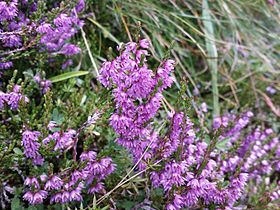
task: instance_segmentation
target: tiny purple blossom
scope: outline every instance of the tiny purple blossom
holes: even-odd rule
[[[60,53],[66,55],[70,56],[73,55],[78,54],[81,50],[80,48],[73,44],[65,44],[60,51]]]
[[[40,132],[36,131],[31,131],[27,130],[23,132],[22,137],[22,144],[24,148],[24,153],[27,158],[31,158],[35,164],[41,165],[43,163],[43,159],[40,153],[39,152],[40,145],[38,141],[39,135],[40,137]]]
[[[57,123],[55,121],[51,121],[47,124],[49,125],[47,126],[49,130],[51,130],[57,127]]]
[[[68,200],[73,201],[78,201],[79,202],[83,200],[83,199],[81,195],[81,191],[78,189],[74,189],[76,190],[72,190],[70,193],[70,199]]]
[[[8,69],[12,67],[13,65],[14,64],[10,61],[6,62],[0,62],[0,69]]]
[[[147,39],[143,39],[139,41],[140,48],[141,47],[146,49],[150,47],[150,43]]]
[[[63,181],[57,176],[52,176],[46,183],[44,188],[45,190],[49,190],[56,189],[57,190],[61,188],[63,184]]]
[[[201,105],[201,108],[202,112],[207,113],[208,112],[207,105],[204,101]]]
[[[33,177],[27,177],[24,182],[24,186],[25,185],[30,187],[33,186],[38,189],[40,186],[38,181],[37,178]]]
[[[83,0],[79,0],[79,1],[75,8],[76,9],[76,13],[77,11],[78,13],[84,10],[85,6],[85,1]]]
[[[30,204],[34,205],[38,204],[43,203],[43,200],[46,199],[47,195],[48,195],[46,191],[42,190],[40,190],[36,192],[29,191],[24,194],[23,199],[28,201]]]
[[[276,89],[272,88],[274,87],[269,86],[265,88],[267,89],[266,90],[269,94],[273,95],[277,92]]]

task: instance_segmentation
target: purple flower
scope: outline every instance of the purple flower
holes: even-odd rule
[[[57,190],[61,188],[63,184],[63,181],[57,176],[52,176],[46,183],[44,188],[45,190],[49,190],[56,189]]]
[[[47,196],[47,192],[43,190],[41,190],[39,191],[34,194],[33,195],[33,199],[32,204],[39,204],[43,202],[43,198],[44,200]]]
[[[48,126],[48,130],[51,130],[57,127],[57,123],[55,121],[51,121],[49,122],[47,128]]]
[[[83,152],[80,157],[81,160],[84,161],[88,160],[89,161],[94,161],[96,158],[96,154],[97,156],[96,152],[92,151],[88,151],[90,152]]]
[[[93,186],[90,187],[88,191],[88,193],[92,194],[96,193],[100,193],[104,191],[104,184],[102,182],[100,183],[101,182],[97,183]]]
[[[84,10],[85,6],[85,1],[83,0],[79,0],[79,1],[75,8],[76,9],[76,13],[77,11],[78,13]]]
[[[64,203],[71,201],[70,200],[70,193],[68,191],[64,191],[63,193],[62,191],[61,202]]]
[[[80,48],[72,44],[66,43],[66,41],[73,37],[77,32],[76,24],[77,25],[82,28],[83,22],[76,17],[75,13],[72,12],[70,15],[65,13],[60,14],[53,20],[54,26],[52,27],[50,23],[44,23],[37,27],[37,29],[36,29],[38,33],[43,34],[40,41],[43,46],[45,46],[46,49],[51,52],[55,52],[67,55],[72,55],[76,54],[80,52]],[[80,1],[78,5],[77,4],[78,9],[81,9],[83,5],[83,1]]]
[[[277,188],[271,193],[270,197],[272,201],[274,201],[280,199],[280,189],[279,186],[277,190]]]
[[[68,59],[64,64],[63,62],[62,68],[63,70],[72,65],[73,65],[73,60],[72,59]]]
[[[277,92],[273,87],[269,86],[265,88],[267,89],[266,90],[269,94],[273,95]]]
[[[42,174],[41,176],[40,174],[40,179],[42,182],[46,182],[48,178],[48,176],[44,174]]]
[[[43,10],[41,19],[34,21],[31,17],[38,8],[38,1],[27,3],[27,1],[9,0],[11,1],[0,1],[0,21],[1,25],[0,34],[0,41],[4,52],[13,51],[19,49],[23,44],[23,35],[26,43],[28,43],[34,48],[40,48],[36,50],[42,51],[46,50],[54,53],[54,55],[61,53],[67,55],[73,55],[80,52],[80,48],[72,44],[69,44],[69,40],[77,33],[79,28],[83,26],[84,22],[78,18],[74,11],[74,7],[77,12],[81,12],[85,7],[85,1],[83,0],[78,1],[77,4],[69,8],[63,9],[63,13],[58,14],[54,19],[47,19]],[[0,58],[0,69],[8,69],[12,67],[13,63]],[[44,93],[49,89],[43,85],[43,91]],[[36,41],[40,38],[39,41],[41,45]],[[60,8],[60,5],[56,6]],[[48,87],[50,83],[47,83]]]
[[[41,82],[41,78],[39,74],[36,74],[33,78],[34,81],[39,84]]]
[[[6,47],[12,48],[14,47],[18,47],[22,46],[22,41],[20,37],[16,35],[6,35],[8,36],[4,36],[2,39],[3,44],[4,42],[3,46]]]
[[[40,76],[39,74],[36,74],[33,78],[35,82],[39,85],[42,91],[42,94],[44,94],[49,90],[50,90],[51,85],[51,81],[49,80],[43,80]]]
[[[34,202],[33,201],[33,196],[34,198],[33,193],[34,192],[29,191],[25,193],[23,197],[23,199],[29,202],[30,203]]]
[[[147,40],[140,40],[139,44],[134,42],[132,42],[125,44],[120,56],[109,62],[109,61],[104,62],[100,71],[99,81],[106,87],[114,87],[113,92],[117,109],[110,119],[110,124],[120,137],[117,140],[118,143],[124,146],[134,154],[134,163],[140,157],[145,148],[151,140],[155,141],[157,138],[149,127],[149,120],[155,116],[160,106],[160,102],[162,98],[162,91],[173,83],[173,78],[169,75],[174,68],[174,61],[170,60],[167,60],[162,63],[155,73],[150,69],[148,68],[147,61],[148,51],[140,49],[149,47],[149,44]],[[140,168],[144,168],[146,164],[142,162],[137,166]],[[152,155],[147,153],[144,160],[148,160]],[[123,48],[120,46],[119,50]]]
[[[1,91],[0,92],[0,110],[3,109],[6,101],[7,94]]]
[[[49,145],[50,141],[54,141],[55,143],[54,150],[57,151],[64,150],[69,148],[73,146],[74,140],[75,135],[76,137],[76,131],[72,129],[69,129],[69,130],[63,133],[62,133],[59,131],[54,132],[54,133],[49,135],[44,139],[43,140],[43,144],[47,145],[48,143]]]
[[[169,203],[166,207],[166,210],[178,210],[174,205],[170,204]]]
[[[150,47],[150,43],[147,39],[143,39],[139,41],[139,44],[141,48],[148,49]]]
[[[10,62],[0,62],[0,69],[8,69],[12,67],[13,65],[13,63],[9,61]]]
[[[30,187],[33,186],[38,189],[40,186],[38,181],[37,178],[33,177],[27,177],[24,182],[24,186],[25,185]]]
[[[236,178],[232,179],[229,187],[228,202],[230,206],[232,206],[236,200],[240,198],[242,194],[241,194],[245,187],[248,176],[249,175],[245,173],[241,173],[238,178]]]
[[[38,141],[39,135],[40,137],[40,132],[36,131],[31,131],[27,130],[23,132],[22,137],[22,144],[24,148],[24,153],[27,158],[31,158],[32,159],[34,164],[36,164],[41,165],[43,162],[43,158],[39,152],[40,145]]]
[[[40,82],[40,86],[42,89],[42,93],[44,94],[48,91],[50,90],[51,84],[52,84],[50,80],[41,80]]]
[[[174,197],[173,204],[174,202],[174,207],[176,207],[176,209],[181,209],[183,207],[184,203],[184,199],[181,195],[177,194],[175,194]]]
[[[76,54],[78,54],[81,50],[80,48],[73,44],[65,44],[59,52],[62,54],[70,56]]]
[[[70,193],[70,199],[68,200],[73,201],[79,201],[79,202],[83,200],[82,196],[81,195],[81,191],[78,189],[74,189],[76,190],[72,190]]]
[[[27,97],[22,95],[20,92],[20,87],[19,85],[15,85],[12,92],[6,94],[5,97],[5,101],[9,106],[11,109],[16,110],[18,109],[19,102],[22,100],[24,100],[26,103],[30,101],[28,99]]]
[[[15,0],[9,3],[9,4],[4,1],[0,1],[0,22],[2,22],[4,20],[10,20],[14,18],[17,14],[18,11],[17,6],[18,2],[19,1]]]
[[[57,27],[62,26],[66,26],[66,27],[70,25],[72,25],[72,18],[70,17],[66,14],[61,14],[56,18],[55,18],[53,22],[54,22],[54,23]]]
[[[34,205],[38,204],[43,203],[43,201],[47,196],[48,195],[46,191],[42,190],[40,190],[36,192],[29,191],[24,194],[23,199],[28,201],[30,204]]]
[[[51,25],[51,24],[48,23],[45,23],[41,24],[41,25],[37,27],[36,31],[41,34],[50,33],[54,32],[53,31],[53,29]]]
[[[55,194],[51,197],[51,198],[50,202],[53,203],[61,203],[62,201],[62,194],[61,193],[57,193]]]
[[[76,170],[72,173],[71,178],[71,180],[74,182],[76,182],[80,179],[82,179],[83,175],[80,171]]]

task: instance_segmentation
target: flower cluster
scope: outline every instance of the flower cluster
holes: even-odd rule
[[[23,199],[28,201],[32,205],[43,203],[46,198],[50,197],[50,203],[65,203],[74,201],[79,202],[83,200],[82,191],[86,188],[88,193],[92,194],[105,192],[103,181],[106,177],[113,172],[115,167],[112,162],[111,158],[97,158],[97,154],[93,151],[89,151],[87,152],[83,152],[80,156],[80,160],[79,167],[70,172],[69,170],[63,171],[57,174],[53,174],[48,176],[43,173],[39,178],[33,177],[27,177],[24,183],[28,188],[23,197]]]
[[[42,165],[44,160],[42,156],[39,152],[40,144],[38,141],[39,135],[40,137],[40,132],[37,131],[33,131],[27,130],[23,132],[22,137],[22,144],[24,148],[24,153],[27,158],[31,158],[34,164],[37,165]]]
[[[171,200],[166,207],[166,209],[171,209],[192,208],[201,204],[206,206],[212,203],[219,205],[227,205],[231,206],[240,198],[241,194],[245,187],[248,175],[247,173],[241,173],[227,177],[221,175],[219,168],[219,159],[215,158],[218,154],[215,150],[215,144],[212,142],[208,145],[202,140],[195,137],[195,132],[192,124],[189,118],[182,113],[175,113],[172,118],[170,130],[167,136],[159,138],[152,148],[154,156],[153,158],[162,159],[158,170],[150,172],[150,177],[154,187],[161,187],[164,189],[167,199]],[[226,179],[229,183],[225,186],[221,187],[221,179]]]
[[[53,20],[53,23],[54,27],[49,23],[44,23],[37,27],[36,31],[40,34],[42,35],[41,40],[41,44],[46,47],[46,49],[50,52],[55,52],[66,55],[72,55],[76,54],[80,52],[80,48],[73,44],[67,43],[66,44],[66,40],[68,40],[72,37],[77,33],[77,29],[75,28],[76,24],[79,28],[83,26],[83,22],[81,21],[73,14],[70,16],[66,14],[63,13]]]
[[[10,2],[1,1],[0,4],[0,20],[1,22],[6,20],[10,20],[16,17],[18,11],[17,6],[18,4],[18,0],[14,0]]]
[[[64,151],[69,150],[74,144],[74,140],[76,137],[76,131],[72,129],[68,130],[64,132],[60,131],[53,132],[55,133],[50,134],[45,138],[42,140],[42,144],[41,146],[41,142],[38,142],[39,137],[41,136],[40,132],[27,130],[23,132],[22,137],[22,144],[24,148],[24,153],[27,158],[31,158],[34,164],[38,165],[42,165],[44,160],[42,156],[39,152],[40,147],[44,145],[47,149],[53,151],[57,151],[61,153]],[[50,122],[48,126],[50,129],[54,126],[56,126],[56,122]]]
[[[46,79],[44,80],[41,78],[39,74],[36,74],[33,78],[33,79],[39,86],[41,90],[42,94],[44,94],[48,91],[50,90],[51,85],[51,81]]]
[[[19,85],[14,85],[13,90],[13,91],[6,93],[0,91],[0,110],[2,110],[5,106],[6,104],[10,109],[14,110],[17,110],[19,105],[19,102],[22,100],[26,103],[30,100],[20,92],[21,88]]]
[[[170,127],[164,136],[160,136],[154,129],[152,121],[161,105],[162,91],[172,84],[173,79],[169,76],[174,67],[173,60],[164,60],[155,71],[149,69],[147,63],[148,48],[149,44],[146,40],[142,40],[138,43],[131,42],[119,48],[120,56],[111,61],[106,61],[101,68],[99,80],[106,87],[113,88],[113,94],[115,101],[115,110],[110,119],[110,124],[118,135],[117,142],[129,150],[139,170],[147,170],[152,184],[156,188],[160,187],[164,190],[167,201],[166,209],[171,210],[186,208],[203,208],[213,204],[230,209],[246,194],[246,186],[249,180],[260,182],[260,175],[270,175],[273,170],[279,170],[279,157],[280,145],[279,138],[275,137],[271,138],[273,134],[272,128],[262,131],[258,128],[247,136],[243,132],[253,116],[252,112],[245,112],[240,117],[230,114],[214,120],[213,127],[213,139],[207,143],[205,139],[196,136],[194,126],[189,117],[184,113],[173,113],[170,122]],[[225,142],[223,149],[217,146]],[[148,171],[150,163],[154,166]]]
[[[160,106],[162,95],[162,91],[171,85],[174,79],[170,76],[170,72],[174,69],[174,60],[164,60],[159,66],[155,72],[148,67],[147,60],[149,43],[146,39],[138,41],[140,43],[132,42],[126,44],[126,45],[119,47],[120,55],[112,61],[108,61],[104,62],[100,71],[99,81],[106,87],[114,87],[113,94],[115,99],[116,107],[115,113],[111,116],[110,121],[111,126],[115,129],[116,133],[119,134],[118,143],[124,146],[134,154],[134,159],[135,161],[139,159],[142,153],[154,136],[149,122],[156,114]],[[141,163],[138,167],[142,167]]]
[[[243,130],[248,123],[249,118],[254,115],[250,112],[245,112],[240,118],[232,117],[231,121],[236,123],[230,129],[223,132],[217,136],[207,145],[204,140],[195,137],[195,133],[189,118],[182,113],[176,113],[173,118],[168,136],[161,138],[154,144],[153,150],[153,157],[159,159],[166,158],[160,164],[162,169],[150,172],[150,177],[154,186],[163,188],[169,200],[174,200],[165,207],[168,209],[192,208],[201,204],[200,201],[206,206],[213,203],[217,206],[222,205],[231,208],[242,195],[247,193],[245,187],[249,180],[260,183],[264,175],[268,176],[272,174],[273,170],[279,170],[279,159],[280,143],[278,137],[272,137],[273,133],[272,129],[266,129],[263,131],[259,128],[246,136],[241,135]],[[230,142],[222,152],[215,147],[219,142],[224,141],[225,137]],[[225,124],[224,128],[222,130],[229,125]],[[229,118],[222,117],[224,120]]]
[[[39,177],[37,176],[27,177],[24,183],[27,188],[25,193],[23,199],[34,205],[42,203],[45,199],[49,198],[50,203],[65,203],[74,201],[79,202],[83,200],[82,193],[86,191],[89,194],[101,194],[105,192],[104,182],[105,178],[115,170],[115,166],[112,162],[112,159],[108,157],[98,157],[97,153],[93,151],[85,151],[81,153],[77,161],[76,157],[77,153],[76,149],[77,139],[81,131],[90,126],[96,123],[100,116],[100,112],[96,111],[92,116],[88,117],[88,120],[76,131],[72,129],[55,131],[50,134],[40,142],[37,140],[44,135],[37,131],[32,131],[26,130],[23,134],[22,143],[24,147],[24,153],[27,158],[31,158],[34,164],[42,164],[45,157],[47,160],[48,156],[42,156],[39,152],[40,147],[44,147],[45,153],[48,152],[52,153],[57,152],[60,154],[63,152],[67,152],[71,147],[73,150],[73,161],[76,163],[71,167],[67,167],[63,170],[64,166],[59,167],[59,172],[47,171],[48,175],[42,173]],[[50,132],[59,128],[55,121],[50,121],[47,127]],[[59,155],[56,155],[55,161],[59,166]]]
[[[76,137],[76,131],[72,129],[70,129],[65,132],[57,131],[53,133],[48,135],[47,137],[43,139],[43,144],[46,145],[51,143],[49,142],[52,142],[54,146],[54,151],[60,150],[62,151],[67,149],[72,146],[73,146],[75,135]]]
[[[273,191],[270,196],[270,199],[273,201],[279,200],[280,198],[280,182],[279,180],[277,184],[279,185],[273,190]]]
[[[84,0],[79,0],[77,4],[74,8],[60,8],[61,12],[52,21],[48,16],[43,14],[39,20],[34,20],[33,17],[36,12],[41,9],[46,5],[39,5],[43,2],[33,1],[30,3],[27,1],[9,0],[11,1],[0,1],[0,39],[2,55],[0,58],[0,69],[7,69],[12,67],[13,65],[12,61],[5,59],[5,55],[8,55],[14,52],[22,51],[35,46],[39,51],[46,50],[52,53],[67,55],[73,55],[80,52],[80,48],[75,45],[67,42],[76,34],[79,28],[83,26],[83,22],[77,17],[77,13],[81,12],[85,6]],[[53,8],[57,8],[54,4]]]
[[[225,154],[229,157],[227,161],[223,160],[221,163],[221,170],[225,173],[232,173],[240,167],[240,170],[244,172],[249,173],[249,177],[257,180],[255,181],[261,182],[262,178],[260,177],[263,175],[269,175],[275,170],[280,170],[280,143],[278,137],[273,137],[273,129],[266,129],[262,131],[259,127],[243,139],[242,140],[235,154],[230,153],[228,150]]]

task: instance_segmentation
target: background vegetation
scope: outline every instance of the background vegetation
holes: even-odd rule
[[[104,156],[109,155],[117,165],[117,170],[106,182],[106,186],[110,189],[116,186],[132,165],[129,154],[121,147],[114,142],[115,134],[108,125],[107,121],[113,109],[113,100],[109,98],[107,92],[96,80],[96,72],[104,61],[117,53],[115,49],[118,44],[136,39],[135,35],[139,33],[142,38],[147,38],[152,44],[152,55],[156,62],[161,60],[168,52],[176,62],[176,69],[173,75],[176,79],[175,84],[164,93],[167,109],[174,109],[182,84],[186,84],[186,92],[191,106],[190,115],[198,125],[202,126],[207,130],[211,129],[213,117],[229,113],[239,113],[249,109],[256,113],[252,124],[273,127],[275,132],[279,134],[280,124],[280,72],[279,68],[280,32],[280,6],[277,1],[269,0],[192,0],[86,0],[86,10],[78,16],[85,22],[82,30],[71,40],[81,48],[81,53],[72,57],[74,64],[63,70],[60,65],[69,58],[62,56],[56,56],[54,61],[48,62],[53,57],[38,53],[35,49],[25,50],[18,59],[14,54],[14,68],[18,71],[6,71],[1,80],[4,87],[17,83],[25,86],[26,95],[33,95],[32,107],[26,108],[21,108],[18,115],[9,112],[2,115],[2,119],[0,138],[1,144],[0,165],[0,179],[2,184],[14,179],[10,185],[23,182],[17,178],[31,173],[26,169],[24,161],[20,161],[23,155],[20,144],[22,124],[27,124],[31,127],[45,127],[50,120],[58,122],[62,128],[68,128],[79,129],[89,116],[98,109],[104,111],[102,118],[95,127],[94,131],[91,127],[82,134],[87,139],[81,147],[94,147]],[[101,206],[113,206],[117,209],[149,209],[149,201],[145,200],[144,190],[147,179],[138,177],[121,186],[116,193]],[[44,78],[53,81],[51,91],[41,98],[40,91],[32,79],[39,71]],[[23,188],[17,188],[11,201],[13,209],[17,209],[22,205],[30,209],[43,209],[45,206],[29,207],[19,199]],[[87,198],[84,204],[92,207],[79,206],[80,209],[96,209],[96,199]],[[151,196],[160,203],[155,205],[160,206],[162,192],[151,192]],[[201,115],[201,105],[204,101],[207,105],[209,112]],[[274,95],[268,92],[266,87],[271,87],[277,91]],[[11,117],[8,125],[3,119],[7,117]],[[62,208],[74,208],[70,204]],[[1,193],[3,204],[5,195]],[[163,109],[161,115],[166,115]],[[61,208],[57,206],[49,209]],[[60,164],[73,164],[64,162]],[[141,202],[141,207],[137,206]]]

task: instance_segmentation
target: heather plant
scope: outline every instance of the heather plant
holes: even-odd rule
[[[192,209],[211,208],[231,209],[240,204],[247,194],[246,186],[249,181],[260,183],[264,177],[268,176],[275,172],[279,171],[279,152],[280,148],[279,137],[272,135],[272,129],[267,129],[263,131],[259,128],[246,135],[244,131],[253,115],[249,110],[238,117],[233,114],[215,118],[213,125],[213,135],[211,140],[207,142],[203,136],[197,137],[195,133],[201,129],[195,127],[185,112],[171,112],[166,120],[170,126],[166,128],[162,135],[157,131],[153,120],[156,116],[163,98],[162,91],[174,82],[170,74],[174,68],[174,61],[167,59],[162,61],[155,71],[149,69],[147,57],[149,44],[147,40],[141,40],[137,42],[131,42],[119,48],[120,55],[113,60],[105,62],[101,68],[99,81],[106,87],[113,88],[113,93],[115,104],[115,110],[110,119],[110,124],[118,135],[117,142],[131,152],[134,162],[134,168],[145,173],[151,182],[152,188],[160,188],[164,190],[165,209],[175,209],[188,208]],[[275,200],[272,192],[270,200]],[[143,77],[146,79],[138,79]]]
[[[79,1],[23,1],[13,0],[11,1],[0,1],[0,39],[1,43],[0,54],[0,63],[1,77],[12,75],[8,70],[13,67],[16,68],[22,66],[22,61],[24,60],[25,67],[35,69],[39,67],[38,73],[41,73],[47,63],[49,66],[51,62],[56,66],[60,64],[64,70],[73,61],[67,59],[67,57],[80,53],[80,48],[76,45],[71,43],[71,39],[79,30],[83,25],[83,21],[79,19],[78,15],[85,8],[85,4],[83,0]],[[41,84],[43,89],[50,84]],[[60,58],[64,55],[64,59]],[[65,63],[60,63],[64,61]]]
[[[278,95],[278,83],[274,81],[276,64],[275,47],[264,58],[263,43],[274,39],[274,32],[260,40],[260,51],[253,52],[249,38],[238,28],[235,33],[242,35],[235,49],[221,49],[225,44],[225,39],[235,37],[223,32],[215,32],[215,27],[228,28],[227,21],[218,11],[227,10],[225,14],[236,13],[236,5],[242,8],[251,3],[230,2],[186,1],[175,2],[146,0],[135,1],[94,1],[90,0],[64,1],[48,1],[34,0],[28,1],[6,0],[0,2],[0,193],[0,209],[168,209],[280,209],[280,140],[277,118],[279,111],[274,102]],[[245,76],[233,70],[242,67],[236,58],[248,63],[248,69],[258,66],[262,59],[268,69],[257,73],[253,68],[253,73]],[[225,51],[235,54],[234,58],[220,57]],[[268,113],[258,96],[273,110]],[[230,18],[231,24],[247,22]],[[255,31],[256,37],[263,33],[264,27]],[[262,14],[264,19],[271,14],[267,9]],[[226,67],[233,60],[229,75]],[[117,49],[107,48],[117,42]],[[255,100],[260,103],[255,107],[251,105]],[[261,22],[255,19],[253,25]],[[245,84],[249,77],[250,85]],[[242,99],[245,94],[251,97]],[[119,42],[129,40],[126,44]],[[252,93],[256,99],[251,100]],[[249,12],[247,17],[253,17]],[[247,87],[253,87],[251,92]]]
[[[47,204],[77,202],[83,200],[83,193],[93,194],[104,193],[104,179],[115,170],[115,165],[110,157],[100,154],[96,154],[99,148],[95,148],[92,144],[92,139],[94,136],[90,131],[101,117],[102,113],[95,106],[88,106],[89,110],[85,110],[86,115],[80,114],[86,121],[80,124],[75,123],[63,113],[58,113],[58,108],[67,109],[77,109],[73,95],[71,100],[67,100],[68,105],[64,104],[52,106],[53,98],[51,90],[47,90],[43,98],[39,89],[34,89],[35,83],[31,77],[20,86],[11,82],[6,93],[1,92],[1,142],[1,159],[1,177],[3,193],[1,192],[2,206],[5,210],[11,201],[5,193],[9,193],[14,196],[12,204],[20,198],[21,202],[26,201],[31,205],[35,205],[44,203]],[[80,137],[86,135],[88,140],[79,141]],[[34,93],[40,102],[38,103],[32,95]],[[75,98],[80,93],[74,92]],[[88,112],[92,112],[92,116],[88,116]]]

